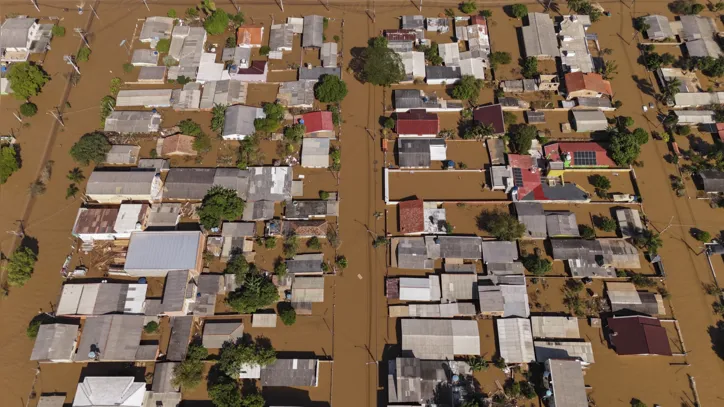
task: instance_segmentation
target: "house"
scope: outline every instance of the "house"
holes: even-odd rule
[[[455,66],[459,66],[460,62],[459,46],[458,43],[439,43],[438,46],[438,51],[440,56],[443,60],[445,66],[449,66],[450,67]]]
[[[422,233],[434,234],[447,233],[447,223],[445,219],[445,208],[438,208],[436,203],[425,204],[421,199],[416,199],[398,203],[399,217],[398,221],[400,233],[405,234],[424,234]]]
[[[171,333],[166,354],[166,360],[177,362],[181,362],[185,360],[188,352],[188,347],[193,327],[194,321],[194,316],[178,316],[176,317],[171,317],[170,323],[171,327]]]
[[[678,120],[678,124],[683,125],[687,125],[710,124],[715,123],[714,116],[714,112],[710,110],[676,110],[674,112]]]
[[[161,149],[156,148],[159,153],[164,156],[195,156],[199,153],[193,147],[196,137],[179,134],[178,134],[161,139]]]
[[[86,317],[83,327],[77,352],[74,356],[74,362],[87,362],[91,361],[114,362],[152,361],[156,359],[159,345],[141,345],[141,338],[145,317],[141,315],[102,315]]]
[[[649,315],[665,315],[666,311],[664,305],[662,296],[658,293],[643,291],[638,291],[636,287],[633,283],[625,282],[606,282],[606,293],[613,312],[616,313],[620,311],[637,313]]]
[[[221,252],[221,259],[229,259],[235,252],[239,251],[243,253],[252,252],[253,250],[253,240],[256,234],[256,222],[223,222],[221,234],[222,234],[223,242]]]
[[[145,283],[80,283],[74,284],[68,283],[63,286],[56,310],[56,316],[77,316],[115,314],[145,314],[147,286]]]
[[[149,206],[146,204],[123,204],[118,207],[87,207],[79,209],[73,229],[73,236],[80,238],[85,243],[92,243],[98,240],[105,240],[126,239],[130,237],[131,232],[140,230],[145,226],[149,211]]]
[[[294,27],[290,24],[277,24],[270,27],[270,35],[269,46],[271,51],[279,53],[278,57],[273,59],[281,59],[281,53],[284,51],[290,51],[292,50],[294,34]]]
[[[724,172],[716,170],[703,170],[698,172],[698,175],[702,182],[704,191],[708,194],[718,194],[724,192]]]
[[[487,240],[482,242],[482,258],[485,263],[511,263],[518,260],[518,250],[516,242],[504,241],[495,241]]]
[[[555,33],[553,19],[546,13],[540,13],[534,12],[528,14],[528,25],[522,27],[523,44],[526,57],[532,57],[540,59],[554,59],[558,54],[558,42]]]
[[[320,58],[323,67],[328,68],[332,68],[337,67],[337,59],[338,55],[337,44],[336,42],[327,42],[322,45],[320,52]]]
[[[227,107],[225,115],[224,127],[222,133],[223,140],[243,140],[248,136],[255,133],[256,129],[254,124],[255,120],[267,117],[262,108],[240,105]]]
[[[474,109],[473,114],[473,119],[479,123],[492,126],[494,130],[494,134],[501,134],[505,133],[505,125],[503,117],[503,110],[501,104],[493,104],[495,105],[480,106]]]
[[[529,300],[522,271],[520,270],[515,270],[510,273],[506,273],[498,275],[497,272],[491,276],[484,277],[480,277],[477,283],[477,296],[481,314],[489,316],[514,317],[527,318],[530,314]],[[498,265],[515,263],[491,263]]]
[[[112,145],[105,158],[104,164],[113,165],[135,165],[138,159],[140,150],[140,146],[132,145]]]
[[[524,276],[525,272],[525,268],[521,262],[515,261],[514,262],[496,263],[487,262],[485,266],[488,276],[493,284],[518,285],[525,285],[525,280]]]
[[[605,95],[611,98],[613,94],[610,82],[604,79],[600,74],[594,73],[572,72],[566,74],[564,78],[567,96],[567,101],[576,98],[582,99],[585,98],[600,98]]]
[[[482,39],[489,49],[489,38],[486,18],[482,16],[470,16],[470,24],[465,26],[459,25],[455,27],[455,30],[457,42],[463,41],[480,40]],[[481,57],[487,59],[487,54],[485,57],[479,56],[474,57]]]
[[[395,112],[406,112],[411,109],[424,109],[428,112],[458,112],[463,109],[463,105],[462,101],[456,100],[445,100],[437,97],[436,94],[426,95],[422,90],[416,89],[396,89],[392,91],[395,108]]]
[[[154,48],[159,39],[170,39],[171,37],[175,19],[170,17],[154,16],[151,17],[147,17],[144,22],[138,38],[141,43],[151,43]]]
[[[338,216],[339,212],[339,201],[329,199],[327,200],[294,200],[286,204],[285,208],[284,219],[301,219],[324,218],[328,216]]]
[[[201,271],[204,236],[200,231],[174,231],[154,232],[147,231],[131,233],[124,269],[128,275],[138,277],[165,277],[170,270],[187,270],[197,274]]]
[[[277,100],[286,107],[291,108],[295,107],[300,108],[310,109],[313,107],[315,99],[314,92],[314,86],[316,82],[305,80],[297,80],[299,81],[281,82],[277,96]]]
[[[616,217],[622,237],[627,238],[635,237],[643,233],[644,229],[638,209],[623,208],[623,209],[616,209]]]
[[[530,322],[528,319],[520,318],[509,318],[505,319],[496,319],[497,333],[497,337],[499,346],[498,353],[508,364],[522,364],[535,362],[535,358],[533,341]]]
[[[261,367],[260,385],[267,387],[317,387],[319,378],[319,359],[277,359],[271,364]]]
[[[595,362],[592,346],[590,342],[574,341],[563,341],[556,339],[554,340],[538,340],[534,341],[534,347],[537,363],[544,363],[549,360],[556,359],[573,359],[581,362],[585,367]]]
[[[436,138],[398,138],[397,144],[398,160],[399,166],[403,168],[429,168],[433,161],[443,161],[447,159],[446,152],[446,143],[444,139]]]
[[[405,113],[398,113],[396,123],[396,131],[400,137],[413,136],[432,137],[436,137],[440,130],[439,119],[437,114],[433,113],[428,113],[423,109],[412,109]]]
[[[576,110],[572,112],[574,120],[574,125],[577,132],[588,132],[603,131],[608,128],[608,123],[605,114],[599,110]]]
[[[169,170],[164,187],[164,197],[168,200],[202,200],[208,191],[214,184],[216,169],[212,168],[173,168]]]
[[[323,271],[322,266],[324,262],[324,257],[323,253],[311,253],[309,254],[299,254],[290,259],[286,260],[287,272],[295,276],[302,275],[300,276],[311,275],[322,275]]]
[[[485,65],[481,59],[473,58],[469,58],[465,59],[461,59],[459,64],[462,76],[472,76],[478,79],[485,79]]]
[[[614,316],[606,319],[606,328],[605,332],[611,345],[619,355],[662,355],[671,356],[672,354],[666,330],[657,318],[641,316]]]
[[[293,172],[291,167],[281,166],[275,167],[248,167],[248,188],[242,198],[249,202],[261,201],[263,200],[277,202],[289,200],[292,198],[292,184]]]
[[[72,362],[74,353],[76,349],[79,327],[75,325],[56,323],[39,326],[33,349],[30,358],[31,361],[59,363],[57,362]]]
[[[424,30],[425,28],[425,18],[421,15],[410,15],[406,16],[401,16],[401,29]]]
[[[302,114],[302,115],[295,117],[295,121],[305,125],[305,136],[314,137],[324,137],[335,138],[333,116],[331,111],[315,111]]]
[[[341,69],[338,67],[329,68],[320,66],[314,67],[309,66],[305,67],[299,67],[298,80],[317,81],[321,80],[322,76],[326,75],[330,75],[342,78],[341,77]]]
[[[519,80],[504,80],[500,82],[500,88],[506,93],[525,93],[536,92],[538,89],[535,79],[521,79]]]
[[[324,302],[324,276],[313,276],[295,277],[292,284],[291,303],[292,306],[299,315],[311,315],[312,311],[312,304]]]
[[[277,324],[277,317],[276,313],[253,313],[252,316],[252,328],[275,328]]]
[[[588,405],[588,398],[584,381],[581,362],[573,360],[559,359],[550,359],[545,362],[544,386],[551,394],[548,398],[551,407],[576,407]]]
[[[426,74],[425,71],[425,57],[423,52],[415,51],[408,51],[399,53],[401,59],[403,63],[406,76],[405,80],[402,82],[412,82],[418,79],[424,79]]]
[[[302,142],[301,159],[301,166],[307,168],[329,168],[329,162],[330,138],[303,138]]]
[[[426,82],[430,85],[447,85],[454,84],[460,81],[462,77],[462,74],[459,66],[425,66],[426,74]]]
[[[184,316],[190,313],[192,305],[195,301],[197,297],[197,287],[188,270],[170,270],[166,275],[163,296],[161,306],[162,314],[170,316]]]
[[[214,105],[233,105],[242,104],[246,102],[248,90],[248,83],[243,82],[236,80],[228,80],[210,81],[205,82],[203,86],[203,92],[200,97],[199,109],[206,110],[211,110]]]
[[[302,40],[302,48],[321,48],[323,44],[324,17],[317,15],[304,16]]]
[[[411,30],[396,30],[385,30],[384,35],[387,40],[387,48],[388,48],[399,54],[401,53],[413,51],[418,38],[418,32]]]
[[[609,157],[607,149],[597,142],[561,142],[550,144],[544,146],[544,154],[549,161],[556,162],[563,162],[564,168],[572,168],[581,167],[579,168],[592,167],[613,168],[617,167],[616,163]]]
[[[217,298],[218,295],[226,293],[226,288],[224,285],[224,274],[201,273],[197,278],[197,282],[196,299],[193,305],[193,316],[210,316],[214,315]]]
[[[204,44],[207,38],[206,31],[203,27],[175,26],[172,33],[172,38],[168,55],[180,62],[179,65],[170,67],[168,71],[168,79],[178,79],[179,76],[184,76],[190,79],[195,79],[200,65],[202,56],[204,52]]]
[[[669,67],[671,68],[661,67],[656,72],[656,76],[660,89],[666,88],[667,84],[675,80],[679,81],[678,94],[692,93],[696,93],[703,87],[695,72],[689,71],[685,71],[679,68]]]
[[[221,61],[230,66],[235,64],[238,69],[247,69],[251,67],[251,62],[252,48],[244,46],[237,46],[230,48],[224,48],[222,51],[222,57]],[[245,25],[239,29],[246,27]],[[232,71],[236,71],[233,68]]]
[[[514,185],[512,168],[510,166],[500,165],[494,165],[489,168],[490,178],[490,186],[493,191],[497,190],[501,190],[508,194],[511,191]]]
[[[81,383],[78,384],[73,402],[72,407],[97,407],[112,406],[135,407],[144,407],[144,400],[146,392],[146,382],[135,382],[135,377],[112,376],[114,377],[96,377],[86,376]]]
[[[27,61],[31,53],[43,53],[50,48],[50,43],[52,36],[52,30],[53,24],[38,24],[35,18],[23,16],[19,16],[11,18],[7,18],[0,27],[0,61],[10,63]]]
[[[439,236],[425,236],[425,243],[427,247],[427,252],[430,259],[446,259],[447,261],[462,260],[480,260],[482,255],[482,238],[475,236],[464,236],[443,235]]]
[[[146,393],[147,399],[145,406],[156,405],[160,407],[176,407],[181,401],[180,386],[173,385],[174,379],[174,371],[180,363],[174,362],[163,362],[154,364],[153,379],[151,387],[151,391]]]
[[[188,111],[192,110],[194,111],[199,110],[202,96],[202,83],[189,82],[179,89],[173,89],[171,99],[172,108],[176,111]]]
[[[391,279],[398,282],[398,286],[396,287],[398,296],[394,297],[388,297],[392,294],[389,289],[387,293],[388,298],[398,299],[402,301],[414,301],[439,302],[441,297],[440,278],[438,275],[429,275],[426,277],[402,277]],[[390,282],[386,285],[390,288]]]
[[[217,349],[222,347],[225,342],[235,343],[243,336],[244,330],[244,325],[242,321],[222,320],[207,320],[203,329],[202,346],[209,349]]]
[[[434,261],[427,256],[427,247],[423,237],[405,237],[403,238],[396,238],[392,240],[392,244],[393,252],[396,246],[397,252],[392,267],[397,267],[405,269],[433,269]]]
[[[711,105],[717,105],[724,104],[724,92],[691,92],[689,93],[677,93],[674,97],[674,108],[678,109],[689,108],[694,108]]]
[[[131,64],[134,66],[139,67],[147,66],[152,67],[158,65],[159,53],[158,51],[150,49],[145,49],[142,48],[134,50],[132,55]]]
[[[148,217],[147,226],[149,229],[162,230],[174,230],[180,219],[181,203],[163,203],[159,205],[156,205],[152,208]]]
[[[245,24],[237,29],[237,36],[236,40],[237,46],[251,48],[261,47],[263,39],[264,31],[263,25],[247,25]]]
[[[650,15],[643,17],[643,21],[648,27],[646,30],[646,35],[649,40],[660,41],[664,41],[668,39],[675,39],[675,35],[670,25],[670,23],[667,17],[660,15]]]
[[[244,68],[238,65],[230,65],[228,72],[229,76],[232,80],[251,83],[267,83],[268,67],[267,61],[259,60],[250,62],[248,68]],[[212,78],[215,79],[224,79],[223,75],[219,78]]]
[[[634,246],[622,239],[585,240],[581,239],[552,239],[553,259],[567,261],[573,277],[611,277],[615,276],[613,268],[629,269],[634,268],[641,268],[638,250]]]
[[[580,334],[578,320],[576,317],[551,316],[531,316],[532,334],[534,338],[553,339],[576,339],[580,338]]]
[[[442,273],[440,276],[441,298],[441,302],[446,303],[465,301],[472,301],[477,295],[477,275],[474,273]]]
[[[692,15],[680,15],[681,33],[681,37],[685,43],[683,43],[690,57],[708,57],[717,58],[724,54],[721,49],[717,41],[718,32],[716,22],[712,17]]]
[[[542,204],[537,202],[516,202],[514,206],[518,221],[524,224],[526,228],[526,237],[537,239],[545,239],[547,236],[547,228],[546,219]]]
[[[463,397],[464,387],[454,379],[459,378],[465,379],[472,376],[472,371],[468,363],[462,361],[424,360],[408,357],[399,357],[388,361],[388,403],[407,403],[411,405],[423,405],[429,400],[433,400],[437,397],[456,402]]]
[[[546,212],[545,218],[549,237],[580,237],[575,213],[564,211],[552,211],[550,212]]]
[[[488,151],[489,158],[491,165],[495,166],[498,165],[506,165],[506,151],[505,142],[500,138],[489,138],[485,140],[485,145]]]
[[[560,49],[559,55],[565,71],[570,72],[580,72],[587,73],[594,72],[594,67],[592,58],[587,45],[586,28],[585,20],[581,17],[587,17],[589,16],[565,15],[560,23],[559,33]]]
[[[237,66],[230,66],[228,72],[225,69],[225,63],[216,63],[216,53],[204,52],[201,56],[196,76],[196,82],[202,84],[208,81],[216,81],[224,79],[229,79],[228,75],[235,71],[235,69],[241,69]]]
[[[143,201],[152,202],[160,200],[162,193],[162,183],[160,178],[155,171],[120,171],[94,170],[89,177],[86,189],[86,196],[89,201],[93,201],[105,204],[119,204],[124,201]]]
[[[324,220],[297,220],[293,221],[284,221],[282,228],[283,235],[288,235],[293,234],[301,238],[307,238],[316,237],[321,238],[326,236],[328,229],[328,223]]]
[[[105,119],[104,132],[116,132],[122,134],[147,133],[154,133],[158,131],[161,123],[161,115],[152,111],[114,111]]]
[[[456,356],[480,355],[480,339],[477,320],[423,319],[403,319],[401,322],[402,350],[411,352],[415,358],[441,360],[448,359],[452,360]]]
[[[426,20],[427,31],[434,31],[440,33],[447,33],[449,30],[449,22],[447,17],[427,17]]]

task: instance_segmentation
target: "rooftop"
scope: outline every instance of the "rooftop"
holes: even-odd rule
[[[619,355],[672,355],[667,334],[666,329],[662,327],[659,320],[653,317],[631,316],[624,317],[610,317],[606,319],[608,330],[608,337],[611,344]]]
[[[534,338],[557,338],[576,339],[580,338],[578,319],[575,317],[551,316],[531,316],[532,334]]]
[[[229,342],[234,343],[243,336],[244,330],[244,324],[240,321],[227,321],[229,320],[217,321],[209,320],[205,323],[203,331],[202,344],[205,348],[212,349],[221,348],[225,342]]]
[[[411,351],[415,357],[422,359],[453,359],[455,355],[480,355],[480,339],[477,320],[423,319],[403,319],[401,323],[402,343],[402,349]]]
[[[522,318],[508,318],[506,319],[497,319],[496,322],[500,356],[508,363],[515,364],[531,363],[535,361],[535,356],[530,320]]]
[[[202,232],[194,231],[181,231],[151,232],[147,231],[142,233],[134,232],[131,236],[124,268],[130,275],[155,275],[164,276],[168,270],[193,270],[197,268],[202,240]]]
[[[112,377],[90,377],[86,376],[81,383],[78,383],[73,402],[73,407],[98,407],[113,406],[136,407],[143,407],[146,390],[146,382],[135,382],[134,377],[124,377],[120,376]]]
[[[413,200],[403,201],[398,204],[399,216],[399,225],[400,233],[406,234],[413,233],[420,233],[424,232],[424,214],[423,201],[420,199],[415,199]]]
[[[575,213],[571,212],[558,211],[546,212],[546,220],[548,235],[552,237],[580,237],[578,226]]]
[[[261,368],[260,384],[263,386],[276,387],[274,386],[291,387],[316,387],[318,383],[319,367],[319,361],[316,359],[278,359],[273,363]]]
[[[423,109],[412,109],[405,113],[398,113],[396,123],[396,132],[401,135],[437,135],[440,129],[438,115],[434,113],[428,113]]]
[[[87,317],[83,326],[78,351],[75,355],[74,360],[80,362],[95,360],[104,361],[137,361],[137,353],[140,349],[140,343],[145,317],[141,315],[105,315],[101,316],[91,316]]]
[[[552,58],[558,55],[558,42],[555,33],[553,21],[547,13],[528,13],[528,25],[522,27],[522,31],[525,53],[529,57],[545,57]]]
[[[76,341],[78,334],[78,326],[74,325],[54,323],[50,324],[40,325],[37,334],[30,358],[31,361],[71,361],[75,349]]]
[[[552,383],[553,401],[556,407],[576,407],[588,405],[588,398],[584,381],[581,363],[577,361],[567,360],[550,359],[546,364],[546,369],[550,374],[550,379]]]
[[[505,123],[504,123],[502,106],[498,104],[493,105],[481,106],[474,109],[473,114],[474,120],[480,123],[490,125],[493,127],[495,133],[498,134],[505,133]]]
[[[547,230],[546,219],[542,204],[537,202],[515,202],[515,210],[519,221],[525,225],[526,227],[527,236],[533,238],[547,238]]]

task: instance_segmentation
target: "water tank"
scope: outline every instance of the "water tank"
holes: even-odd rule
[[[147,284],[147,279],[144,277],[140,277],[138,280],[138,284]]]
[[[302,124],[306,123],[305,122],[304,119],[299,119],[299,123]]]
[[[160,55],[159,54],[159,52],[157,51],[153,51],[153,55],[156,56]]]
[[[238,65],[234,64],[232,64],[229,69],[229,70],[234,72],[238,71]]]

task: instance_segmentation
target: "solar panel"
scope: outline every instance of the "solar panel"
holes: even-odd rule
[[[513,171],[514,185],[519,187],[523,187],[523,183],[522,170],[519,168],[513,168],[512,171]]]
[[[593,151],[578,151],[573,153],[573,157],[574,165],[581,166],[594,166],[597,164],[596,157],[596,153]]]

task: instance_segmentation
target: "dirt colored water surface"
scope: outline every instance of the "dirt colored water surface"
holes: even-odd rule
[[[134,82],[138,71],[124,73],[121,66],[130,59],[124,44],[139,45],[133,38],[140,30],[140,19],[176,9],[180,15],[195,2],[176,0],[148,0],[148,11],[141,0],[113,0],[93,2],[100,19],[93,19],[87,1],[83,15],[77,15],[78,0],[40,1],[39,13],[28,1],[1,0],[0,14],[61,18],[68,34],[52,41],[52,49],[43,58],[43,68],[52,78],[41,94],[31,100],[39,106],[39,114],[21,124],[12,116],[21,102],[8,95],[0,98],[0,134],[15,133],[21,150],[22,168],[0,187],[0,249],[7,256],[20,241],[12,232],[18,230],[20,220],[40,255],[31,281],[22,288],[14,288],[0,302],[0,406],[23,407],[36,404],[37,398],[28,399],[34,383],[35,393],[66,392],[70,404],[78,381],[87,375],[132,373],[142,381],[146,367],[108,364],[42,364],[28,361],[33,344],[25,335],[27,324],[39,312],[53,311],[62,281],[59,270],[71,247],[70,233],[81,199],[65,199],[68,183],[64,175],[75,166],[68,154],[69,147],[83,134],[99,128],[98,100],[109,93],[109,81],[115,77]],[[386,368],[386,359],[395,356],[398,322],[388,317],[383,282],[387,272],[386,249],[371,247],[372,236],[385,233],[384,218],[373,216],[385,210],[382,166],[385,161],[378,139],[373,140],[364,129],[379,129],[379,118],[386,110],[391,92],[356,81],[346,69],[353,51],[386,28],[398,28],[400,15],[420,13],[411,1],[330,1],[327,9],[322,1],[284,1],[284,12],[272,2],[238,2],[248,20],[268,25],[290,16],[318,14],[331,18],[329,35],[341,36],[343,75],[350,93],[342,104],[343,123],[339,145],[342,151],[342,169],[339,180],[327,172],[306,172],[305,198],[313,198],[319,189],[339,190],[341,199],[340,235],[343,242],[339,250],[348,259],[350,267],[327,281],[325,303],[295,325],[265,334],[281,352],[310,352],[334,360],[321,369],[319,387],[313,389],[265,390],[268,402],[301,405],[373,406],[385,404]],[[666,269],[666,286],[670,294],[666,315],[679,320],[687,354],[684,358],[620,357],[605,345],[599,328],[590,328],[584,318],[580,322],[584,338],[593,343],[596,363],[586,370],[585,380],[598,406],[628,406],[632,398],[664,406],[694,405],[693,381],[696,385],[701,406],[723,405],[724,362],[713,341],[723,341],[712,332],[719,319],[710,308],[715,298],[704,293],[701,285],[713,283],[705,255],[689,231],[697,227],[717,235],[724,227],[724,211],[710,208],[705,201],[676,196],[667,178],[678,170],[662,158],[669,151],[663,141],[651,141],[644,146],[636,173],[645,213],[653,228],[664,231],[662,256]],[[636,61],[638,56],[630,18],[653,13],[673,18],[663,1],[638,1],[634,6],[612,1],[600,2],[612,14],[591,26],[587,32],[597,34],[602,48],[610,48],[619,69],[612,82],[616,98],[624,103],[618,114],[630,116],[649,132],[660,128],[654,112],[642,113],[641,105],[656,101],[646,90],[645,82],[654,80]],[[424,173],[395,173],[394,200],[413,196],[442,200],[503,199],[481,188],[485,173],[437,174],[426,180]],[[500,2],[478,2],[478,6],[493,10],[490,26],[493,50],[508,51],[515,57],[512,65],[501,68],[501,78],[517,78],[515,59],[520,54],[516,33],[522,22],[507,16]],[[65,75],[73,69],[63,61],[63,55],[76,54],[81,39],[72,32],[77,27],[88,31],[93,52],[89,61],[80,63],[81,81],[69,87]],[[467,150],[464,143],[450,147],[452,158],[474,168],[487,164],[486,150],[478,146]],[[467,206],[451,216],[460,232],[480,233],[473,223],[481,208]],[[54,172],[44,193],[31,200],[27,189],[50,160]],[[214,139],[214,149],[201,161],[173,165],[215,165],[234,150]],[[494,323],[485,319],[479,323],[482,347],[489,358],[495,351]],[[494,380],[504,380],[498,369],[475,375],[486,392],[495,390]],[[273,101],[273,87],[254,86],[249,101],[254,104]],[[446,8],[455,8],[456,2],[437,1],[424,4],[422,15],[440,16]],[[192,116],[206,127],[210,121],[210,113],[169,113],[164,125]],[[609,213],[608,205],[588,211],[582,206],[574,207],[580,223],[590,223],[586,216]],[[553,288],[540,296],[540,301],[563,311]],[[293,79],[289,65],[277,64],[274,78]],[[312,61],[316,56],[296,51],[286,64]],[[206,399],[203,387],[184,395],[193,401]],[[47,112],[57,109],[63,113],[64,128]],[[479,104],[492,103],[492,91],[482,91]],[[232,12],[233,2],[217,1],[217,6]],[[539,4],[525,0],[530,11],[543,11]],[[621,176],[621,192],[632,192]],[[564,115],[556,113],[552,129]],[[565,137],[556,129],[551,137]],[[152,145],[143,143],[145,155]],[[713,262],[722,271],[720,258]],[[273,146],[263,152],[274,155]],[[454,127],[455,119],[445,121]],[[583,175],[576,182],[585,184]]]

